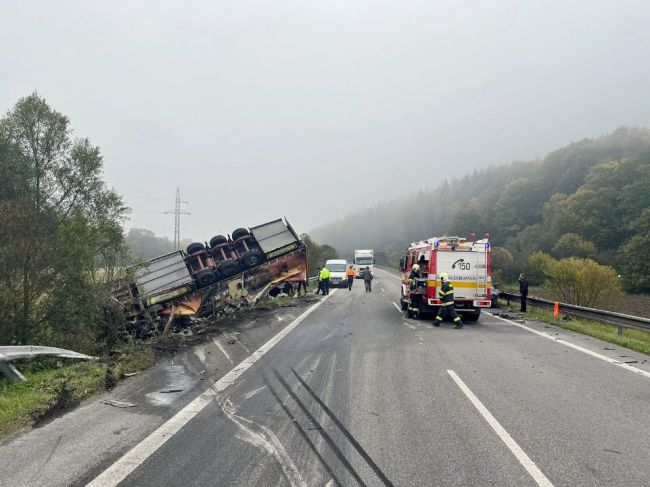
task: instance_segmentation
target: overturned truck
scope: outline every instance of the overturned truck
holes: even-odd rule
[[[196,242],[189,245],[186,252],[178,250],[127,269],[127,277],[116,283],[113,297],[125,315],[129,328],[138,335],[143,335],[157,329],[163,321],[176,316],[200,316],[213,315],[232,302],[240,300],[253,301],[271,286],[286,282],[301,282],[307,279],[307,249],[287,220],[278,219],[249,229],[239,228],[228,236],[217,235],[204,244]]]

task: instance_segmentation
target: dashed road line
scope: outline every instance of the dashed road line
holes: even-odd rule
[[[475,407],[517,459],[537,484],[541,487],[554,487],[550,481],[530,458],[503,427],[483,404],[453,370],[447,370],[448,373],[461,390]]]
[[[392,303],[401,314],[402,310],[398,304],[394,302],[392,302]]]

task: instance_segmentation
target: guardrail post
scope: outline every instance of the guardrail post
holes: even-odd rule
[[[0,371],[2,372],[14,382],[26,381],[26,378],[10,363],[0,360]]]
[[[617,327],[617,335],[620,336],[624,336],[624,327],[619,325]]]

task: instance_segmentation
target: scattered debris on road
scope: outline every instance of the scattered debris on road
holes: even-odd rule
[[[107,399],[100,402],[104,403],[104,404],[119,408],[125,408],[136,407],[136,404],[128,402],[119,401],[117,400]]]
[[[168,388],[170,389],[165,389],[158,392],[163,393],[174,393],[181,392],[184,390],[182,389]]]

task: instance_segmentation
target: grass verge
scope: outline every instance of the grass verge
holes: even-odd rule
[[[596,338],[640,352],[650,355],[650,333],[644,331],[632,329],[625,329],[623,337],[617,334],[617,326],[573,317],[571,317],[571,320],[555,319],[552,312],[533,307],[529,305],[526,317],[547,323],[572,331]],[[505,307],[505,303],[501,304]]]
[[[0,438],[11,434],[44,419],[60,410],[75,404],[92,395],[106,390],[128,373],[144,370],[155,364],[155,355],[149,343],[137,343],[118,350],[117,358],[108,358],[95,362],[75,362],[59,359],[42,359],[16,364],[28,380],[24,382],[14,383],[4,377],[0,378]]]

